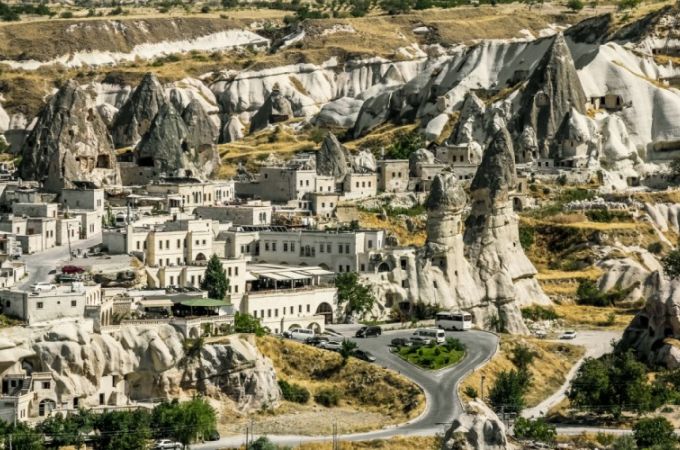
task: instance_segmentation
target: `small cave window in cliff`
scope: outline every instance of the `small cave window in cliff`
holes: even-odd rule
[[[183,152],[188,153],[190,150],[189,146],[187,142],[188,141],[182,141],[181,146]]]
[[[146,157],[140,157],[138,160],[138,165],[141,167],[154,167],[153,158],[148,156]]]
[[[111,164],[109,155],[102,154],[97,156],[96,167],[99,168],[109,169],[111,168]]]

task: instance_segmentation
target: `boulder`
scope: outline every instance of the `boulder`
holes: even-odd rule
[[[350,97],[343,97],[328,103],[323,106],[313,121],[317,126],[330,127],[351,128],[354,124],[357,118],[362,105],[364,101]]]
[[[465,144],[476,141],[484,145],[483,136],[485,134],[484,117],[486,111],[486,107],[483,101],[473,92],[469,92],[466,96],[461,109],[459,119],[454,129],[448,139],[448,143],[455,145]]]
[[[269,124],[286,121],[293,118],[293,111],[291,103],[281,92],[278,84],[275,84],[271,93],[262,105],[251,119],[250,130],[251,133],[266,128]]]
[[[244,131],[245,127],[244,126],[236,115],[231,115],[225,124],[222,130],[221,142],[227,143],[241,140],[245,135]]]
[[[32,130],[24,142],[21,150],[22,160],[19,169],[22,179],[44,181],[44,188],[52,192],[57,192],[66,187],[73,187],[73,181],[88,181],[100,186],[120,183],[120,176],[112,143],[107,128],[98,111],[93,98],[74,81],[69,81],[57,91],[40,113]]]
[[[362,150],[353,155],[351,163],[352,163],[352,170],[358,173],[377,172],[377,163],[375,157],[371,151],[367,150]]]
[[[518,448],[508,440],[506,427],[494,412],[480,400],[474,400],[467,405],[465,413],[455,420],[445,434],[441,446],[441,450],[514,450]]]
[[[348,155],[346,150],[338,140],[334,134],[328,133],[323,141],[320,149],[316,155],[316,170],[319,175],[334,176],[337,182],[341,182],[349,171]]]
[[[411,176],[417,176],[418,166],[421,164],[431,164],[435,163],[435,157],[433,153],[425,148],[421,148],[412,153],[409,157],[409,169]]]
[[[167,102],[161,84],[153,73],[146,73],[141,82],[126,101],[121,107],[116,116],[111,127],[111,131],[114,143],[116,148],[133,146],[139,142],[139,141],[150,128],[155,117],[165,103]]]

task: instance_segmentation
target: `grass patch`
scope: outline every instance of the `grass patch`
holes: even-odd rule
[[[624,329],[633,319],[638,309],[633,308],[609,307],[602,307],[583,305],[555,305],[554,308],[556,312],[568,326],[589,328],[596,327],[614,329]]]
[[[513,350],[521,344],[537,354],[528,370],[533,381],[525,397],[527,407],[535,406],[554,392],[563,384],[570,369],[583,355],[585,351],[582,347],[560,342],[551,342],[538,339],[519,336],[501,335],[500,350],[487,365],[475,371],[462,381],[460,385],[460,391],[466,399],[465,392],[474,389],[481,393],[481,378],[485,376],[484,387],[484,398],[488,396],[490,388],[494,385],[497,376],[501,371],[512,370],[518,368],[512,360]]]
[[[405,437],[400,436],[385,440],[361,441],[354,442],[348,441],[340,441],[340,450],[358,450],[371,449],[394,450],[431,449],[439,448],[440,444],[440,437],[436,436],[426,437],[413,436]],[[300,444],[295,450],[336,450],[332,442],[316,442]]]
[[[291,384],[306,388],[314,397],[325,401],[328,397],[327,393],[331,390],[338,394],[335,397],[339,406],[350,406],[356,409],[382,413],[385,417],[385,423],[400,423],[418,416],[424,405],[424,397],[418,387],[408,379],[396,373],[351,357],[344,366],[339,353],[322,350],[300,343],[268,336],[257,339],[257,346],[261,352],[272,360],[279,378]]]
[[[451,366],[456,364],[462,360],[465,354],[464,349],[458,349],[450,348],[444,345],[440,346],[435,345],[431,346],[410,346],[400,347],[396,352],[401,358],[413,364],[425,369],[432,370],[436,370]]]

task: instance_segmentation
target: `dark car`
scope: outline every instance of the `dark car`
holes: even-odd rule
[[[206,439],[208,441],[217,441],[220,439],[220,435],[217,430],[212,430],[207,434]]]
[[[394,338],[393,340],[392,338],[390,345],[394,347],[398,347],[411,346],[412,342],[407,338]]]
[[[314,337],[307,338],[304,343],[315,346],[319,346],[322,343],[327,342],[331,339],[325,336],[312,336]]]
[[[374,356],[369,352],[360,349],[356,349],[352,351],[352,356],[353,356],[359,359],[369,362],[375,362],[376,360],[375,356]]]
[[[360,338],[364,338],[372,336],[376,337],[381,335],[382,331],[381,327],[377,326],[366,326],[362,327],[356,332],[355,337]]]

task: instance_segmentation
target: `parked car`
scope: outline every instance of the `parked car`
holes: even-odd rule
[[[545,339],[547,337],[547,333],[544,331],[542,330],[538,330],[534,332],[534,334],[537,338],[541,339]]]
[[[183,445],[181,443],[173,441],[169,439],[162,439],[155,442],[154,449],[157,450],[164,450],[171,449],[175,450],[176,449],[178,450],[183,448]]]
[[[382,335],[382,330],[380,326],[363,326],[356,332],[355,337],[360,338],[366,338],[372,336],[376,337]]]
[[[342,347],[342,343],[338,341],[330,341],[322,342],[317,346],[320,348],[333,351],[339,351]]]
[[[412,345],[429,345],[432,341],[432,339],[427,337],[415,335],[414,335],[410,337],[410,341]]]
[[[206,439],[208,441],[217,441],[220,439],[220,435],[218,431],[216,430],[212,430],[207,434]]]
[[[414,332],[412,336],[418,336],[430,339],[430,341],[434,341],[438,344],[443,344],[446,339],[446,334],[444,330],[438,329],[419,329]]]
[[[393,340],[392,338],[390,345],[394,347],[399,347],[410,346],[413,344],[412,343],[409,339],[405,338],[394,338]]]
[[[353,356],[359,359],[369,362],[375,362],[376,360],[375,356],[373,356],[370,352],[359,349],[356,349],[352,351],[352,356]]]
[[[565,331],[560,337],[560,339],[566,340],[570,340],[575,339],[577,335],[576,331],[572,330],[568,330],[570,331]]]
[[[301,341],[305,341],[310,338],[314,337],[316,334],[314,330],[302,328],[293,328],[282,333],[284,337],[292,339]]]
[[[324,332],[324,334],[328,334],[327,335],[341,338],[344,336],[333,329],[329,328],[326,328]]]
[[[31,286],[31,290],[35,292],[47,291],[54,290],[56,289],[56,285],[46,282],[40,282],[32,285]]]
[[[329,337],[325,336],[315,336],[305,339],[305,343],[310,345],[317,346],[317,348],[321,344],[330,340]]]

